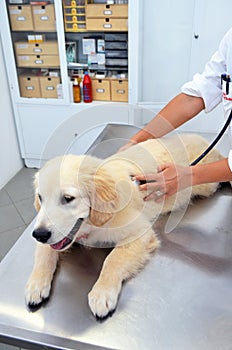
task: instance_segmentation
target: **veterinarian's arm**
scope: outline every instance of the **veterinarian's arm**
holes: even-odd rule
[[[172,131],[178,127],[191,119],[204,109],[205,107],[203,99],[200,97],[191,96],[183,93],[180,93],[163,108],[146,126],[133,136],[130,140],[133,143],[137,143],[153,138],[158,138],[163,136]]]
[[[232,181],[232,173],[228,164],[228,159],[225,158],[219,161],[205,164],[200,164],[190,167],[192,166],[187,167],[174,164],[165,164],[161,166],[158,170],[158,174],[150,174],[135,176],[136,180],[144,180],[149,181],[145,184],[139,186],[141,191],[147,190],[151,193],[143,199],[148,200],[154,199],[158,202],[163,200],[164,198],[172,195],[179,191],[192,185],[198,185],[206,183],[221,182]],[[156,191],[158,191],[164,194],[163,196],[157,197]]]
[[[128,143],[119,149],[119,152],[123,151],[132,146],[138,143],[154,138],[159,138],[167,134],[175,129],[179,126],[190,120],[205,108],[204,101],[201,97],[197,97],[188,95],[184,93],[180,93],[163,108],[146,126],[134,135],[131,138]]]

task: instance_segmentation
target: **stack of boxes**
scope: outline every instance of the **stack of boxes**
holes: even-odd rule
[[[105,31],[105,66],[110,69],[123,71],[124,68],[127,72],[128,62],[128,49],[127,44],[128,36],[124,33],[108,33],[111,32],[128,32],[128,4],[92,4],[87,0],[86,9],[86,29],[90,31]],[[128,102],[128,80],[125,78],[116,78],[97,79],[93,79],[93,99],[96,100]]]
[[[95,4],[93,0],[63,0],[65,32],[89,31],[94,32],[104,32],[103,36],[105,45],[105,65],[107,69],[123,73],[118,75],[113,74],[113,77],[100,79],[96,78],[92,78],[93,99],[103,101],[113,101],[128,102],[128,80],[126,79],[128,66],[127,32],[128,28],[128,4]],[[57,98],[57,85],[60,84],[60,78],[57,72],[50,72],[50,76],[45,76],[39,71],[42,69],[59,68],[60,64],[59,58],[58,45],[57,41],[46,41],[44,35],[38,33],[45,32],[56,32],[56,26],[54,5],[48,3],[44,5],[40,5],[36,4],[9,5],[9,14],[12,31],[25,31],[30,32],[28,36],[28,41],[21,41],[15,42],[15,52],[17,67],[21,69],[27,68],[31,69],[29,74],[24,69],[24,74],[19,75],[20,92],[22,97],[32,97]],[[31,74],[34,68],[38,68],[35,75]]]
[[[41,43],[37,42],[33,43],[29,42],[23,42],[15,42],[15,49],[17,65],[18,67],[47,68],[59,68],[59,64],[60,64],[59,60],[58,45],[57,41],[45,41]]]
[[[60,85],[60,77],[54,76],[38,76],[30,74],[26,75],[27,74],[23,74],[19,76],[19,79],[20,93],[22,97],[47,98],[56,98],[58,97],[57,92],[57,87],[59,83]]]
[[[86,4],[86,26],[87,30],[96,31],[128,31],[128,5],[126,4],[121,5],[113,4],[114,5],[106,4]]]
[[[93,100],[105,101],[122,102],[128,102],[128,80],[124,78],[111,78],[99,79],[93,78],[92,81],[92,90]]]
[[[14,45],[17,65],[18,68],[37,68],[41,69],[48,68],[59,68],[60,64],[59,58],[58,45],[57,41],[46,41],[44,34],[38,34],[38,32],[56,32],[56,26],[54,4],[47,4],[45,5],[9,5],[9,14],[12,31],[24,31],[33,32],[28,35],[28,41],[16,41]],[[57,98],[57,93],[56,86],[61,82],[57,72],[52,74],[55,76],[38,76],[30,73],[28,74],[20,74],[19,79],[20,93],[22,97],[32,97]]]
[[[53,32],[56,31],[55,13],[53,4],[48,4],[46,5],[9,5],[9,13],[12,31],[49,31]]]
[[[85,5],[85,0],[63,0],[64,18],[65,31],[68,32],[78,32],[85,31],[86,29]]]

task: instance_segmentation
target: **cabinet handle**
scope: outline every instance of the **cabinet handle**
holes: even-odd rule
[[[194,38],[197,39],[199,38],[199,34],[195,33],[194,34]]]

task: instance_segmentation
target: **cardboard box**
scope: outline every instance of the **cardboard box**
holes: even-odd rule
[[[115,102],[128,102],[128,80],[126,79],[111,79],[111,100]]]
[[[128,19],[126,18],[94,18],[86,17],[86,28],[87,30],[98,31],[128,31]]]
[[[110,5],[106,4],[90,4],[86,5],[86,16],[89,17],[96,17],[96,18],[100,17],[123,18],[127,18],[128,16],[128,5],[126,4],[117,5],[117,4]]]
[[[52,55],[18,55],[17,57],[16,55],[17,65],[18,67],[45,68],[50,68],[54,67],[55,68],[60,66],[59,57],[60,56]]]
[[[20,95],[21,97],[34,98],[40,98],[41,96],[40,84],[39,77],[35,76],[27,75],[21,75],[18,77],[19,81]]]
[[[55,41],[49,41],[41,43],[33,43],[25,42],[19,41],[21,42],[15,42],[15,51],[16,55],[57,55],[59,54],[58,49],[58,43]]]
[[[92,92],[93,100],[105,101],[109,101],[111,100],[110,89],[110,80],[108,79],[98,79],[92,78]]]
[[[60,77],[41,76],[39,79],[40,79],[41,97],[44,98],[58,98],[58,94],[57,87],[60,83]]]
[[[34,30],[32,14],[31,7],[30,5],[9,5],[9,14],[11,26],[12,31],[32,31]]]
[[[34,24],[34,30],[37,31],[52,31],[52,32],[56,31],[55,11],[54,6],[53,4],[49,4],[47,5],[33,5],[32,8],[32,13]]]

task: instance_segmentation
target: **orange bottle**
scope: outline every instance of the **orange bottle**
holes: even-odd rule
[[[80,103],[81,101],[81,92],[79,83],[77,78],[76,77],[73,83],[73,98],[75,103]]]

